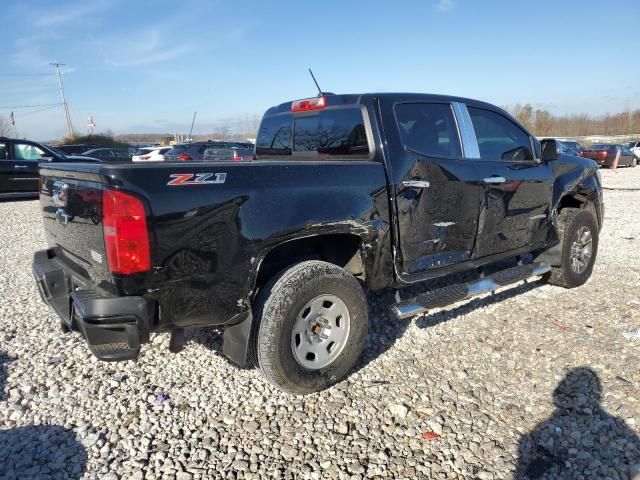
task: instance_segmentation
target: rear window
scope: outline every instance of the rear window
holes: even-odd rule
[[[256,153],[257,157],[282,156],[295,156],[299,158],[329,158],[333,157],[368,158],[370,151],[367,139],[362,111],[357,108],[325,109],[313,115],[294,116],[290,114],[277,115],[264,118],[259,131],[256,146]]]
[[[146,148],[140,148],[133,154],[137,156],[144,155],[145,155],[153,151],[154,149],[155,148],[144,147]]]

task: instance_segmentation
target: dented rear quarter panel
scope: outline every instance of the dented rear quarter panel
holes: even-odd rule
[[[239,163],[199,163],[154,165],[152,169],[144,165],[106,166],[101,174],[117,188],[135,193],[147,199],[151,209],[149,220],[154,238],[154,266],[148,278],[147,295],[155,299],[159,306],[159,330],[180,326],[233,324],[249,311],[258,270],[262,261],[271,249],[293,239],[316,235],[345,233],[359,236],[369,287],[381,288],[393,282],[392,270],[383,267],[390,264],[389,206],[384,166],[378,161],[296,161],[286,160]],[[167,186],[173,175],[182,173],[226,173],[225,183],[211,184]]]

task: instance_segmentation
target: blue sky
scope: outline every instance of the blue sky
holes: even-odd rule
[[[260,114],[271,105],[316,94],[306,69],[311,65],[323,89],[336,92],[413,91],[462,95],[502,105],[528,102],[556,113],[583,112],[596,115],[640,107],[640,4],[639,0],[585,1],[565,0],[526,2],[512,0],[334,1],[210,1],[58,0],[23,0],[3,9],[3,47],[0,51],[0,106],[43,105],[60,102],[56,76],[32,75],[51,72],[50,61],[65,62],[65,87],[75,128],[84,133],[88,114],[93,114],[98,130],[110,129],[115,132],[188,132],[194,109],[198,111],[195,133],[207,133],[229,119]],[[19,136],[43,140],[61,137],[65,132],[63,110],[58,107],[47,110],[14,108]],[[11,110],[0,109],[0,116],[6,117]]]

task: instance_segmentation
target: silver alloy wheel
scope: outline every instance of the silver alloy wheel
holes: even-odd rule
[[[338,297],[334,295],[320,295],[306,303],[298,314],[294,323],[291,338],[291,345],[295,359],[303,367],[313,370],[323,368],[329,365],[341,354],[348,340],[350,328],[350,316],[346,304]]]
[[[590,229],[586,226],[582,226],[575,235],[571,248],[570,256],[571,268],[577,274],[581,274],[586,270],[589,265],[592,254],[592,250],[593,238]]]

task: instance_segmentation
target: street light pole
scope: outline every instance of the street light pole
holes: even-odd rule
[[[58,63],[50,63],[50,65],[55,66],[57,72],[62,100],[65,112],[66,122],[68,135],[70,138],[73,134],[73,129],[71,119],[67,102],[65,97],[62,77],[59,66],[63,66],[66,64]]]

